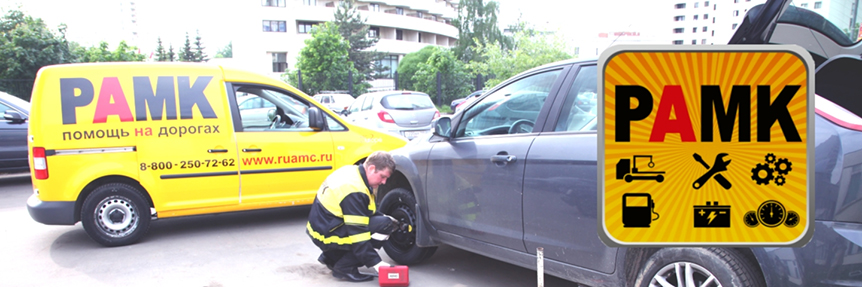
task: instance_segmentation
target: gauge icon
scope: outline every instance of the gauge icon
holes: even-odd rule
[[[767,200],[760,205],[757,210],[757,217],[759,222],[766,227],[776,227],[782,224],[785,220],[787,216],[787,213],[783,205],[779,202],[775,200]]]
[[[759,223],[756,212],[754,211],[748,211],[744,216],[744,222],[746,226],[754,228],[755,227],[759,225]]]
[[[799,215],[794,211],[789,211],[786,218],[784,224],[788,227],[792,227],[790,228],[797,226],[800,220]]]

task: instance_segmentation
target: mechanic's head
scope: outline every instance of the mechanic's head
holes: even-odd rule
[[[386,181],[391,175],[395,168],[395,162],[391,154],[385,151],[375,151],[365,160],[364,166],[369,185],[376,190],[378,186],[386,183]]]

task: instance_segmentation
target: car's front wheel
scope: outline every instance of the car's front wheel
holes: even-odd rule
[[[413,195],[410,191],[403,188],[396,188],[385,195],[380,205],[380,211],[385,214],[393,217],[403,223],[407,223],[411,227],[406,230],[396,230],[383,245],[387,255],[398,263],[404,265],[409,265],[419,263],[431,257],[438,247],[420,247],[416,245],[416,233],[417,225],[422,223],[417,220],[415,207],[416,201]]]
[[[708,287],[733,286],[765,286],[762,276],[753,262],[736,250],[723,248],[666,248],[658,251],[649,258],[638,275],[635,286],[641,287],[662,286],[689,287],[704,286]]]
[[[81,212],[82,225],[89,236],[95,241],[105,246],[122,246],[137,242],[147,233],[151,219],[149,204],[138,189],[130,185],[122,183],[111,183],[97,187],[84,201]]]

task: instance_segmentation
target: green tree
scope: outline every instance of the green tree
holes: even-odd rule
[[[437,74],[440,73],[442,102],[445,103],[468,94],[471,88],[471,78],[466,69],[464,63],[457,59],[454,53],[451,49],[437,49],[427,60],[425,63],[419,63],[419,68],[413,77],[414,82],[414,90],[420,91],[429,94],[433,99],[437,100]]]
[[[337,25],[332,22],[328,22],[312,27],[310,39],[305,40],[305,47],[301,50],[296,67],[302,74],[302,91],[311,96],[323,90],[349,90],[348,72],[353,72],[354,94],[364,93],[370,85],[362,81],[362,77],[357,77],[358,73],[354,67],[352,62],[348,60],[349,43],[339,34]],[[298,87],[297,70],[293,70],[282,75],[282,79],[291,84]]]
[[[218,50],[216,55],[215,58],[232,58],[232,42],[228,42],[230,43],[223,48]]]
[[[397,68],[398,78],[398,87],[402,89],[413,89],[415,82],[413,77],[419,68],[419,65],[425,63],[432,54],[440,49],[438,46],[430,45],[424,47],[418,51],[406,54],[399,63]]]
[[[161,40],[159,36],[158,41],[158,45],[156,51],[156,61],[162,62],[167,61],[167,54],[164,48]]]
[[[485,46],[497,43],[504,48],[508,48],[510,41],[505,37],[497,26],[497,14],[499,10],[499,3],[491,0],[464,0],[459,2],[458,7],[458,16],[451,23],[458,28],[459,36],[454,52],[458,58],[465,62],[477,60],[477,56],[473,48],[480,46]]]
[[[847,35],[851,42],[857,42],[860,28],[860,23],[856,23],[854,24],[852,29],[845,28],[844,27],[843,32]]]
[[[369,26],[365,24],[367,19],[362,18],[357,9],[353,0],[347,0],[340,3],[334,15],[334,23],[338,25],[340,35],[346,39],[350,46],[348,54],[348,59],[353,62],[356,69],[364,78],[364,80],[373,80],[376,74],[385,70],[375,70],[375,63],[383,58],[386,54],[375,50],[371,51],[367,50],[376,45],[379,39],[376,37],[368,37]]]
[[[198,30],[197,32],[196,30],[197,35],[196,36],[194,52],[194,62],[206,62],[210,59],[208,57],[203,50],[205,48],[202,46],[201,37]]]
[[[117,48],[113,51],[109,51],[109,46],[107,42],[101,41],[98,47],[92,47],[78,50],[80,54],[78,54],[79,60],[81,62],[126,62],[143,61],[146,57],[143,55],[136,52],[137,48],[128,45],[125,41],[121,41]]]
[[[76,62],[77,60],[65,36],[66,25],[60,25],[58,29],[59,35],[52,32],[40,18],[34,18],[16,10],[9,10],[0,20],[0,79],[7,79],[11,81],[0,81],[0,89],[28,101],[32,87],[32,82],[40,68],[47,65]],[[20,80],[20,83],[11,80]]]
[[[192,49],[188,33],[186,32],[185,42],[184,45],[179,52],[178,59],[179,57],[179,61],[184,62],[195,62],[195,55]]]
[[[505,49],[498,43],[477,46],[476,50],[484,60],[467,63],[467,68],[475,74],[494,75],[485,84],[486,89],[490,88],[511,77],[526,70],[545,64],[571,58],[564,40],[556,34],[539,33],[532,29],[523,29],[516,32],[513,38],[513,49]]]
[[[173,62],[177,59],[177,56],[171,44],[170,46],[169,44],[169,51],[168,49],[167,57],[166,61]]]

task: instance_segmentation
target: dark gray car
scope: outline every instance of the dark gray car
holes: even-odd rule
[[[21,99],[5,93],[0,92],[0,110],[3,114],[3,119],[0,123],[0,173],[29,172],[28,155],[27,134],[30,103]]]
[[[774,43],[797,44],[808,49],[816,63],[815,167],[814,187],[815,221],[813,239],[802,248],[611,248],[602,243],[597,234],[597,138],[594,107],[587,101],[576,101],[581,94],[595,92],[597,69],[594,61],[565,61],[534,69],[511,78],[488,92],[462,113],[439,119],[435,126],[435,133],[394,151],[397,168],[387,184],[381,187],[380,210],[410,224],[414,229],[393,234],[384,247],[390,257],[402,264],[416,264],[431,256],[438,245],[446,244],[528,268],[536,268],[536,247],[544,247],[544,272],[590,286],[862,286],[862,116],[862,107],[859,103],[862,71],[862,46],[849,41],[841,30],[815,13],[788,5],[789,1],[771,1],[751,9],[730,44],[757,44]]]

